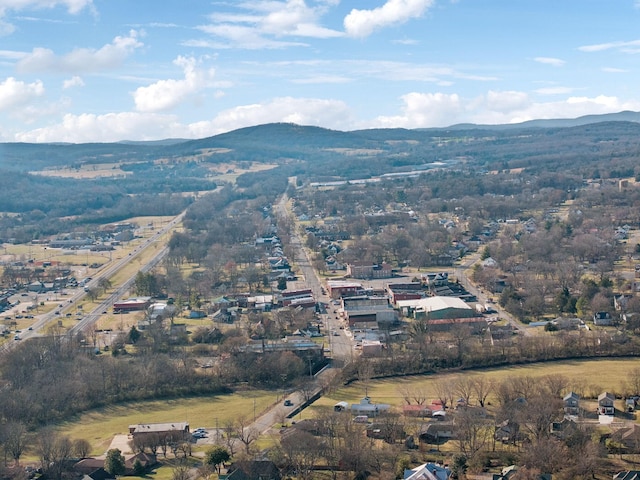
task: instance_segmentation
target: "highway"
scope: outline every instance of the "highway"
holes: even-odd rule
[[[158,244],[166,241],[166,234],[182,221],[186,212],[182,212],[162,227],[151,237],[135,248],[130,254],[111,263],[86,285],[89,288],[96,288],[102,278],[110,279],[149,249],[156,248]],[[98,321],[101,315],[125,294],[133,283],[138,272],[137,270],[132,276],[121,284],[115,287],[112,293],[90,312],[86,312],[81,320],[69,329],[68,335],[74,335],[89,328]],[[61,313],[70,306],[75,304],[88,294],[82,289],[79,290],[63,300],[62,307],[56,308],[45,314],[39,315],[29,330],[23,331],[20,335],[21,340],[25,340],[42,334],[41,330],[47,327],[50,323],[58,318],[57,312]],[[168,247],[162,245],[155,254],[139,271],[146,272],[154,268],[168,253]],[[5,350],[16,345],[17,341],[5,342],[1,349]]]

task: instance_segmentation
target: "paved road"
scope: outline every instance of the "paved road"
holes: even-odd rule
[[[349,363],[354,358],[353,342],[341,328],[341,322],[338,318],[337,307],[332,304],[329,296],[324,291],[321,281],[311,263],[308,252],[299,233],[294,230],[291,234],[290,244],[295,252],[295,265],[300,269],[300,273],[304,278],[306,287],[311,289],[316,300],[326,307],[320,315],[323,324],[328,335],[327,337],[332,358],[343,363]],[[276,215],[280,217],[292,217],[287,207],[288,198],[285,193],[275,206]]]
[[[477,252],[464,258],[462,262],[455,269],[456,278],[458,278],[463,287],[470,293],[476,296],[478,302],[484,305],[488,303],[492,295],[480,289],[468,279],[473,266],[479,259],[479,254]],[[515,329],[520,333],[524,335],[532,335],[531,330],[516,319],[496,303],[492,303],[495,309],[499,318],[505,320]]]
[[[157,248],[159,244],[163,245],[156,253],[140,270],[144,272],[149,271],[159,263],[168,252],[168,247],[164,246],[166,233],[170,232],[183,218],[186,212],[182,212],[157,231],[153,237],[147,239],[128,255],[116,261],[111,263],[85,286],[95,289],[99,284],[101,278],[110,278],[133,261],[149,248]],[[89,312],[68,331],[69,335],[73,335],[90,327],[97,322],[101,315],[125,294],[135,279],[137,272],[116,288],[112,294],[98,305],[93,311]],[[19,337],[24,340],[40,335],[40,331],[58,317],[57,312],[63,312],[65,308],[75,304],[87,294],[83,289],[78,289],[75,293],[61,300],[63,307],[55,309],[45,314],[39,315],[32,325],[31,330],[23,331]],[[12,348],[19,342],[11,341],[3,344],[3,350]]]

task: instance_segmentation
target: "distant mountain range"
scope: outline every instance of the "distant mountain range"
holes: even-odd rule
[[[540,163],[540,158],[567,159],[584,147],[583,155],[634,155],[640,148],[640,112],[624,111],[619,113],[585,116],[573,119],[534,120],[515,124],[493,125],[459,124],[444,128],[414,129],[393,128],[340,131],[313,126],[304,126],[288,123],[274,123],[247,127],[201,139],[167,139],[155,141],[125,141],[112,143],[52,144],[0,143],[0,169],[25,172],[65,166],[78,167],[85,164],[151,164],[160,159],[182,161],[188,159],[218,163],[246,161],[287,165],[307,163],[307,169],[319,168],[320,172],[341,171],[346,167],[376,174],[391,167],[398,168],[461,157],[507,162],[519,157]],[[380,163],[375,169],[373,161]]]
[[[597,123],[606,122],[620,121],[640,123],[640,112],[628,111],[622,111],[622,112],[606,114],[588,115],[572,119],[546,119],[532,120],[519,123],[491,125],[466,123],[453,125],[449,127],[444,128],[444,130],[461,130],[478,129],[499,130],[531,128],[562,128],[580,126]]]
[[[552,119],[540,119],[510,124],[481,124],[465,123],[457,124],[446,127],[439,127],[412,129],[395,128],[348,131],[339,131],[313,126],[302,126],[290,124],[277,123],[265,124],[242,128],[203,139],[181,139],[177,138],[152,141],[122,141],[117,143],[132,145],[170,146],[188,142],[195,143],[209,140],[214,138],[222,144],[227,143],[233,143],[242,138],[246,140],[259,133],[261,134],[268,130],[273,133],[274,126],[279,131],[282,124],[291,127],[287,134],[297,131],[306,135],[315,134],[324,137],[350,133],[377,132],[383,131],[396,132],[405,130],[428,131],[443,131],[472,130],[477,129],[498,131],[503,130],[538,128],[565,128],[605,122],[629,122],[640,123],[640,112],[628,111],[623,111],[616,113],[587,115],[576,118]]]

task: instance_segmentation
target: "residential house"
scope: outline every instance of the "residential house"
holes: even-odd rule
[[[404,416],[416,417],[420,417],[422,418],[427,417],[431,417],[433,412],[430,407],[426,405],[414,404],[408,405],[403,405],[402,409]]]
[[[615,407],[614,405],[615,401],[615,397],[612,393],[606,392],[602,392],[598,397],[598,407],[597,411],[599,415],[608,415],[613,416],[615,413]]]
[[[516,477],[518,467],[512,464],[511,466],[503,468],[500,474],[493,474],[492,480],[509,480]],[[551,474],[537,474],[534,478],[537,480],[551,480],[552,476]]]
[[[220,480],[281,480],[281,474],[278,468],[272,461],[266,460],[247,460],[249,461],[236,462],[229,466],[226,475],[220,475]]]
[[[73,470],[80,474],[88,476],[94,480],[103,480],[107,478],[115,478],[115,476],[110,474],[104,470],[105,458],[85,458],[80,460],[73,465]],[[125,470],[124,475],[134,475],[134,464],[138,461],[146,471],[158,463],[155,455],[148,453],[139,453],[137,454],[129,454],[124,456],[125,462]]]
[[[438,444],[454,437],[454,427],[452,422],[431,422],[423,426],[418,436],[421,447],[424,448],[429,449],[428,444]]]
[[[580,396],[574,392],[569,392],[563,399],[563,410],[566,415],[578,415],[580,410],[579,405]]]
[[[609,326],[613,324],[613,319],[610,313],[605,311],[599,311],[601,312],[596,312],[593,317],[593,319],[594,325],[599,326]]]
[[[633,295],[629,294],[623,294],[621,295],[614,295],[614,309],[617,311],[626,311],[628,303],[633,297]]]
[[[584,328],[584,322],[582,319],[575,317],[558,317],[550,322],[560,330],[573,330],[581,328]]]
[[[494,435],[494,439],[501,442],[505,444],[515,444],[515,442],[521,439],[519,424],[514,422],[510,420],[506,420],[501,423],[495,427]]]
[[[511,466],[503,468],[501,473],[493,473],[493,480],[510,480],[513,478],[517,478],[518,467],[512,464]],[[551,480],[552,476],[550,473],[540,473],[530,478],[534,478],[537,480]]]
[[[408,469],[404,471],[403,480],[446,480],[450,477],[451,473],[447,466],[443,466],[439,464],[429,462],[412,469]]]
[[[434,287],[447,285],[449,283],[448,272],[428,272],[421,274],[421,283],[428,287]]]
[[[613,480],[640,480],[640,469],[639,471],[629,470],[631,471],[626,471],[620,472],[613,476]]]
[[[640,425],[636,424],[629,424],[631,425],[618,429],[611,434],[611,441],[623,445],[625,453],[630,453],[635,454],[640,453]]]
[[[552,422],[549,429],[550,430],[550,434],[561,440],[565,439],[572,436],[579,429],[578,424],[574,421],[568,418],[564,418],[561,422]]]
[[[406,432],[405,432],[402,424],[390,422],[383,422],[377,423],[376,422],[367,424],[366,429],[366,435],[368,438],[381,439],[391,443],[395,443],[399,440],[403,440],[406,436]]]
[[[482,267],[487,268],[497,268],[498,264],[496,260],[491,257],[486,258],[486,259],[481,261],[481,263]]]

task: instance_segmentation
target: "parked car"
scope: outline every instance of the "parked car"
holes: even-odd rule
[[[291,400],[287,399],[284,402],[284,406],[293,406],[293,402]]]

